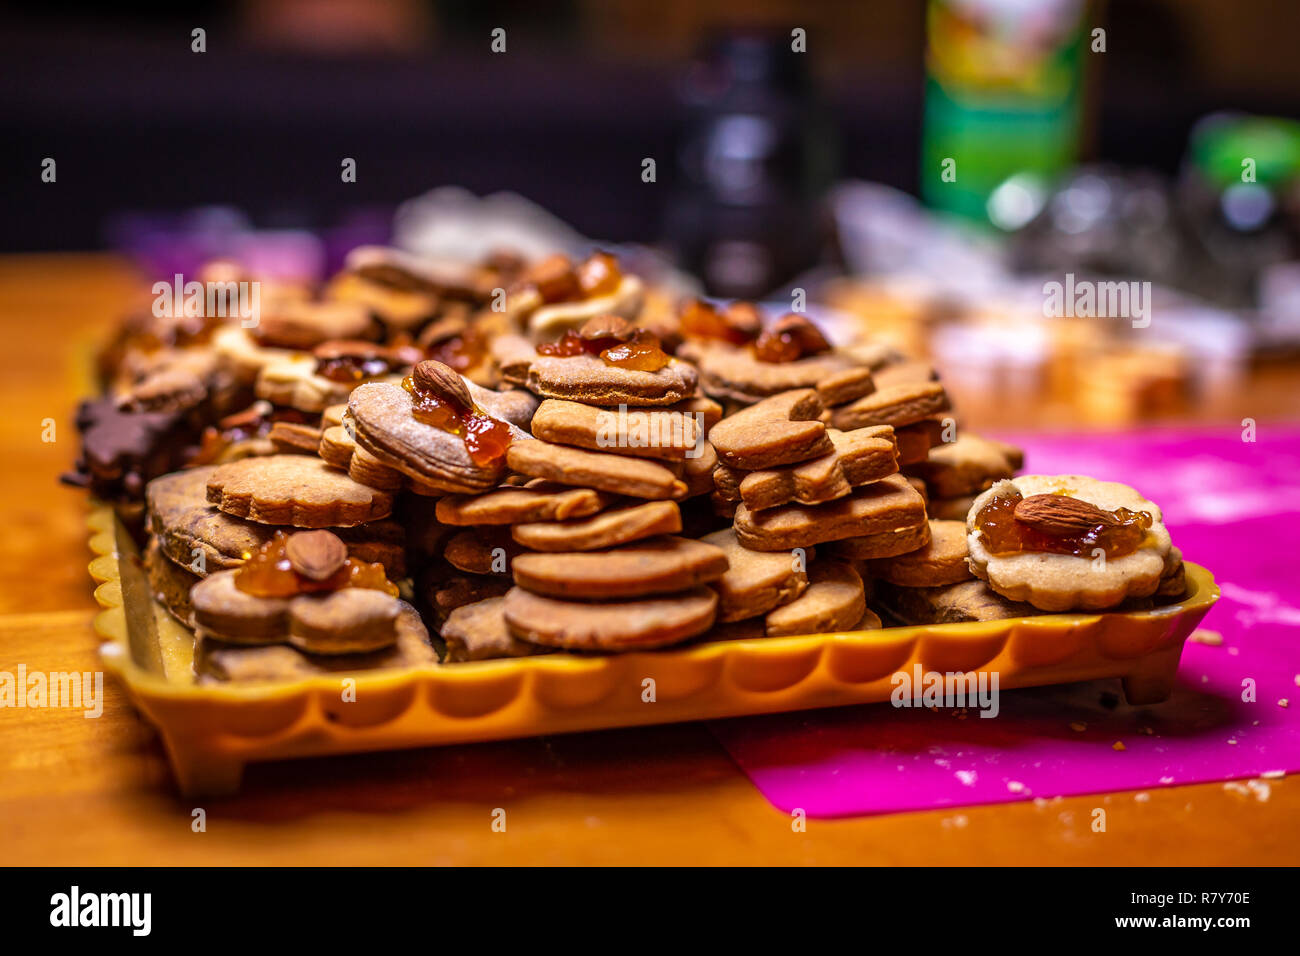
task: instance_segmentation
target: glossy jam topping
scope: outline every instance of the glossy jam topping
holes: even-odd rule
[[[1083,531],[1056,535],[1034,528],[1015,517],[1016,506],[1023,500],[1020,494],[996,497],[981,509],[976,517],[975,526],[981,533],[986,548],[992,555],[1005,555],[1026,552],[1040,552],[1091,557],[1096,549],[1101,549],[1109,559],[1134,553],[1142,543],[1153,522],[1149,514],[1122,508],[1104,514],[1111,516],[1106,523],[1099,523]]]
[[[556,253],[539,260],[524,271],[521,280],[524,284],[534,287],[545,303],[551,303],[565,301],[571,301],[580,297],[580,288],[578,278],[572,262],[567,255]]]
[[[461,437],[472,461],[480,467],[494,465],[502,460],[512,440],[511,430],[508,424],[488,416],[476,407],[465,407],[445,399],[429,390],[419,388],[411,375],[402,380],[402,387],[412,396],[414,417],[422,423],[436,427]]]
[[[791,314],[775,322],[761,333],[754,344],[755,357],[762,362],[781,363],[795,361],[804,357],[828,351],[830,346],[820,331],[805,318],[796,314]]]
[[[236,589],[255,596],[282,598],[352,587],[383,591],[394,597],[398,596],[398,588],[388,580],[383,565],[349,558],[338,571],[323,581],[314,581],[294,571],[287,553],[288,536],[283,532],[279,532],[250,555],[235,573]]]
[[[314,373],[331,381],[346,384],[356,383],[368,378],[373,378],[389,373],[393,368],[387,359],[379,356],[366,357],[355,355],[350,355],[318,360]]]
[[[746,345],[757,336],[761,324],[756,307],[746,303],[734,303],[724,312],[720,312],[710,304],[697,299],[689,301],[682,310],[680,320],[682,334],[687,337],[725,341],[735,345]]]
[[[463,372],[482,364],[488,353],[488,345],[486,337],[480,329],[470,325],[464,332],[449,337],[429,347],[427,357],[437,360],[459,372]]]
[[[646,330],[639,328],[628,341],[613,345],[600,352],[601,359],[607,365],[620,368],[649,372],[655,372],[665,367],[670,361],[669,357],[663,350],[656,335]]]
[[[573,331],[568,331],[556,342],[538,345],[536,351],[541,355],[555,357],[570,357],[582,355],[598,355],[605,364],[615,367],[653,372],[665,367],[669,362],[669,357],[663,350],[657,336],[647,330],[637,329],[627,341],[614,336],[603,336],[595,338],[585,338]]]
[[[617,259],[608,253],[595,252],[576,268],[577,283],[582,297],[589,298],[610,294],[617,290],[622,280],[622,275]]]

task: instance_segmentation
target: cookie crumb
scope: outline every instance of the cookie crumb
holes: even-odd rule
[[[1116,751],[1125,751],[1126,748],[1122,741],[1116,740],[1112,745],[1112,749]]]
[[[1286,708],[1289,706],[1289,700],[1286,698],[1282,698],[1277,701],[1279,707]]]
[[[1187,638],[1190,642],[1212,646],[1221,646],[1223,643],[1223,638],[1221,633],[1216,631],[1198,628]]]
[[[1277,769],[1279,770],[1274,770],[1266,771],[1260,774],[1260,777],[1264,779],[1279,779],[1284,778],[1286,774],[1285,770]]]
[[[1139,792],[1134,795],[1134,800],[1137,802],[1149,802],[1151,796],[1146,792]]]
[[[1087,727],[1086,723],[1079,721],[1074,721],[1069,724],[1070,729],[1076,732],[1085,732]]]
[[[1163,785],[1168,785],[1174,783],[1174,777],[1170,776],[1163,776],[1158,779],[1159,783]]]
[[[1025,786],[1023,783],[1016,781],[1007,781],[1007,789],[1014,793],[1020,793],[1025,791]]]

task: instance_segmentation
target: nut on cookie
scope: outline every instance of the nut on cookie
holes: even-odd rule
[[[1127,598],[1152,596],[1161,585],[1172,544],[1160,508],[1127,485],[1076,475],[1029,475],[1000,481],[975,499],[966,521],[971,571],[999,594],[1012,601],[1027,602],[1044,611],[1101,610],[1117,606]]]

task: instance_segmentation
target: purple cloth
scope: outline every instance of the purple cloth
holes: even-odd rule
[[[1114,680],[1009,691],[1000,696],[1001,713],[991,720],[934,709],[901,709],[879,704],[712,722],[711,729],[766,798],[777,807],[825,817],[926,809],[1250,777],[1271,771],[1300,771],[1300,581],[1295,570],[1300,540],[1300,427],[1262,425],[1253,443],[1243,441],[1241,430],[1168,430],[1064,436],[1004,436],[1026,447],[1028,473],[1088,475],[1128,483],[1161,505],[1176,546],[1215,575],[1224,595],[1200,626],[1223,634],[1222,646],[1188,642],[1182,655],[1178,685],[1170,700],[1157,706],[1129,707]],[[1243,680],[1255,681],[1255,702],[1243,701]]]

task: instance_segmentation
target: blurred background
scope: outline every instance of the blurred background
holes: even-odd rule
[[[235,4],[54,3],[9,11],[0,44],[8,82],[0,86],[0,124],[8,149],[3,252],[112,250],[152,277],[193,270],[210,255],[236,255],[269,270],[323,276],[357,243],[437,244],[437,222],[451,217],[472,234],[476,217],[506,219],[548,247],[600,242],[653,258],[684,287],[781,303],[803,288],[834,327],[868,331],[935,362],[967,415],[989,424],[1102,425],[1294,415],[1300,334],[1300,6],[1257,0],[872,0],[567,0],[250,0]],[[1077,280],[1151,282],[1148,328],[1118,317],[1045,316],[1045,283]],[[355,183],[339,175],[345,157],[356,160]],[[47,157],[56,160],[54,183],[41,181]]]

